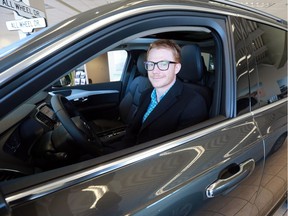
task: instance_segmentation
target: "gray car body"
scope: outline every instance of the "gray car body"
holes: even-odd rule
[[[247,18],[286,30],[288,25],[285,21],[237,6],[227,5],[220,1],[130,1],[111,4],[78,15],[34,35],[32,39],[20,41],[18,45],[1,50],[0,58],[0,89],[1,146],[8,137],[1,136],[34,108],[31,101],[42,99],[41,93],[32,100],[31,96],[45,88],[52,82],[61,77],[63,72],[78,65],[67,65],[63,63],[74,51],[76,58],[86,59],[93,55],[88,47],[92,40],[100,40],[95,48],[100,54],[118,43],[113,37],[119,29],[119,41],[129,40],[129,34],[134,35],[138,33],[134,25],[140,19],[158,18],[170,12],[180,13],[211,14],[216,19],[211,23],[219,30],[223,44],[223,51],[225,60],[224,102],[225,117],[220,115],[211,120],[198,130],[192,127],[152,141],[144,145],[137,146],[104,156],[61,168],[29,176],[1,182],[0,187],[1,192],[0,211],[1,215],[97,215],[248,215],[268,215],[284,200],[287,188],[287,167],[285,150],[286,144],[272,154],[269,154],[278,139],[282,139],[287,129],[287,100],[286,98],[236,117],[236,82],[235,73],[233,40],[228,23],[229,16]],[[220,178],[223,171],[235,165],[238,169],[231,178]],[[271,167],[279,170],[265,179],[265,171]],[[4,153],[0,153],[4,164],[9,160]],[[85,55],[80,56],[81,52],[86,49]],[[123,34],[125,27],[129,33]],[[20,104],[30,101],[26,106]]]

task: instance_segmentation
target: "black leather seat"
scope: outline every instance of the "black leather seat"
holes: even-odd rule
[[[124,128],[133,118],[139,106],[140,97],[145,90],[151,87],[151,84],[147,76],[147,72],[144,66],[144,62],[146,58],[146,53],[142,52],[139,56],[137,60],[137,72],[138,76],[133,79],[127,89],[125,95],[121,101],[119,105],[119,119],[115,120],[99,119],[93,121],[95,127],[98,132],[103,131],[112,130],[118,128]]]
[[[203,80],[205,71],[204,70],[203,59],[201,55],[201,51],[199,46],[194,44],[192,45],[186,45],[181,48],[181,57],[182,55],[181,69],[179,73],[178,74],[178,78],[179,78],[185,83],[191,87],[205,98],[207,106],[207,110],[209,110],[211,105],[212,99],[212,92],[210,88],[206,86]]]

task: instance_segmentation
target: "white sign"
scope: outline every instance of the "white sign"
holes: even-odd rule
[[[45,13],[37,9],[31,7],[27,5],[21,1],[11,0],[0,0],[0,7],[2,7],[15,11],[18,15],[23,17],[30,18],[45,17]]]
[[[23,19],[11,21],[7,21],[6,24],[8,30],[20,30],[25,33],[31,32],[36,28],[42,28],[47,26],[45,18],[35,18],[33,19]]]

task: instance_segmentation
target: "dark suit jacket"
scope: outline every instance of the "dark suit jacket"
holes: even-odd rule
[[[207,119],[208,115],[207,106],[204,98],[188,86],[184,84],[178,79],[150,114],[144,123],[142,125],[142,119],[150,103],[152,89],[147,90],[142,96],[140,100],[140,106],[131,124],[128,126],[126,136],[123,141],[129,142],[129,145],[133,145],[137,144],[160,137],[184,128],[198,123]]]

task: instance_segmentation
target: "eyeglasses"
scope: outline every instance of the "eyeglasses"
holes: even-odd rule
[[[157,62],[148,61],[144,62],[145,69],[148,71],[150,71],[154,70],[156,64],[157,66],[160,69],[158,70],[165,71],[169,69],[169,65],[172,64],[177,64],[177,62],[169,61],[161,61]]]

